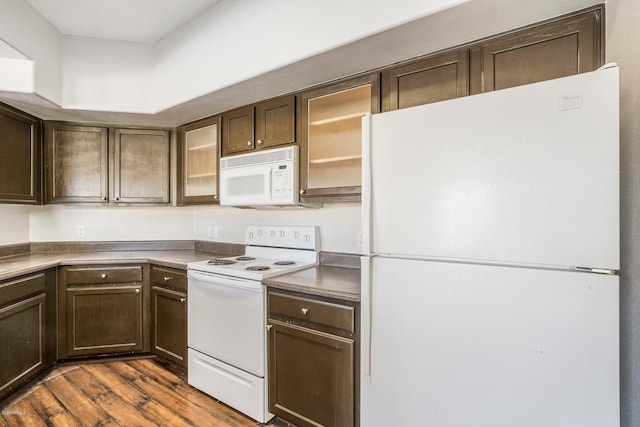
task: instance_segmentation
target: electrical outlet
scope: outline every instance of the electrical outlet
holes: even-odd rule
[[[212,237],[214,238],[218,238],[219,232],[219,230],[217,226],[213,226],[212,229]]]
[[[207,237],[213,237],[213,226],[209,225],[208,227],[207,225]]]
[[[76,231],[77,237],[84,237],[85,235],[85,227],[82,225],[78,225],[77,228],[77,233]]]

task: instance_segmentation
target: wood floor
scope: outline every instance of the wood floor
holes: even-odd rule
[[[0,405],[0,426],[65,426],[194,426],[231,427],[254,426],[261,425],[188,385],[185,373],[177,369],[162,364],[153,358],[130,360],[116,360],[58,365],[42,379]],[[291,426],[285,422],[276,420],[268,426]]]

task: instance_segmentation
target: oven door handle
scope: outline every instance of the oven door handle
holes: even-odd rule
[[[262,290],[262,285],[260,281],[241,279],[231,277],[198,272],[192,270],[188,270],[188,278],[200,281],[212,286],[220,285],[230,287],[252,291],[259,292]]]

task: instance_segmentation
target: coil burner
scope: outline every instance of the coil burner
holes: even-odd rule
[[[207,264],[212,265],[220,266],[231,265],[236,263],[236,261],[228,259],[212,259],[208,261]]]
[[[254,265],[256,266],[250,266],[246,268],[246,270],[251,271],[265,271],[270,269],[270,267],[266,266],[258,265]]]

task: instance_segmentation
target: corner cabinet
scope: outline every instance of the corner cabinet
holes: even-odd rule
[[[219,115],[211,117],[180,126],[177,130],[178,156],[178,174],[177,205],[206,204],[218,203],[219,199],[218,188],[219,184],[218,173],[218,168],[220,132],[221,127]]]
[[[257,149],[266,149],[278,146],[295,143],[296,113],[295,95],[288,95],[227,112],[222,114],[222,138],[221,155],[226,156],[244,153]]]
[[[358,357],[357,342],[357,307],[342,302],[311,298],[306,296],[268,291],[268,321],[269,412],[301,426],[327,426],[344,427],[357,425],[357,379],[358,371],[356,362]]]
[[[69,357],[144,352],[148,352],[150,347],[148,329],[149,316],[148,265],[95,265],[93,266],[68,266],[60,269],[58,302],[59,306],[59,358],[64,359]]]
[[[7,280],[0,282],[0,341],[2,345],[0,357],[0,401],[19,387],[56,362],[56,320],[55,269],[42,272]]]
[[[168,204],[170,192],[170,143],[169,132],[165,130],[157,130],[78,125],[61,122],[45,122],[45,182],[47,203],[133,204]]]
[[[41,203],[41,123],[39,119],[0,102],[0,203],[35,204]]]
[[[309,90],[300,95],[299,107],[300,185],[301,200],[308,202],[319,201],[359,201],[361,196],[362,144],[362,131],[361,120],[364,115],[379,112],[379,76],[377,73],[343,81]]]
[[[186,271],[157,266],[151,266],[151,312],[152,316],[151,323],[151,352],[184,368],[187,367],[187,281]]]

